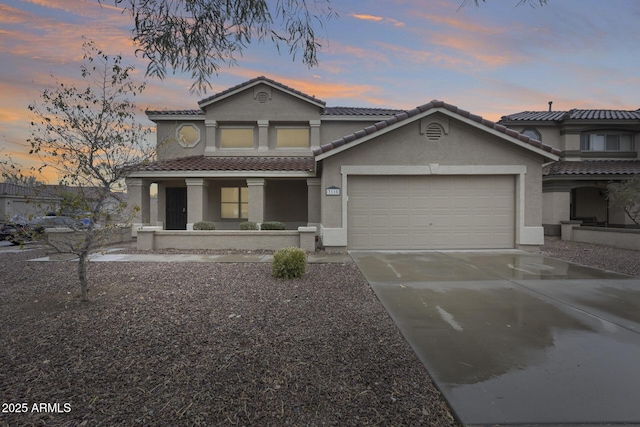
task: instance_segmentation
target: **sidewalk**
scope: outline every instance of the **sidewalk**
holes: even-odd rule
[[[112,248],[104,253],[95,253],[90,256],[91,262],[194,262],[203,263],[210,262],[233,263],[271,263],[273,259],[273,255],[269,254],[223,254],[218,255],[206,254],[137,254],[113,253],[125,249],[123,248]],[[308,263],[352,263],[353,261],[348,254],[319,254],[313,253],[308,255]],[[72,255],[52,255],[45,257],[28,260],[45,262],[54,261],[70,261],[78,259]]]

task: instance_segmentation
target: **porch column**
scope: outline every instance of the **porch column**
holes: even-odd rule
[[[557,191],[543,192],[543,203],[542,222],[544,229],[545,235],[560,235],[561,228],[560,226],[561,222],[570,220],[570,216],[571,194],[570,190]]]
[[[268,139],[269,121],[267,120],[257,120],[258,128],[258,151],[265,151],[269,149],[268,144],[269,143]]]
[[[321,178],[307,178],[308,194],[308,225],[310,226],[318,224],[321,222]]]
[[[193,225],[197,222],[203,221],[205,217],[205,210],[208,203],[208,182],[201,178],[186,178],[185,180],[187,187],[187,230],[193,230]]]
[[[140,178],[126,178],[127,194],[127,205],[126,212],[132,224],[132,231],[134,235],[136,230],[142,226],[150,224],[150,182]]]
[[[265,189],[266,183],[264,178],[247,178],[248,194],[248,220],[251,222],[260,223],[264,222],[265,198]]]
[[[320,132],[321,120],[309,120],[310,130],[310,146],[311,150],[313,150],[320,147]]]
[[[204,155],[214,155],[217,149],[216,146],[216,135],[218,127],[217,121],[208,119],[205,121],[206,133],[205,131],[206,145]]]

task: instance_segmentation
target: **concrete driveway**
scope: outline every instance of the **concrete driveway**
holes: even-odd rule
[[[640,423],[640,280],[519,251],[478,252],[386,252],[352,251],[350,254],[418,356],[462,423],[471,425]]]

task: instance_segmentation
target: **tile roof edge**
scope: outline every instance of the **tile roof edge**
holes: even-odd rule
[[[167,116],[190,115],[200,115],[204,116],[204,111],[195,109],[189,110],[148,110],[150,109],[144,111],[147,116],[156,116],[154,115],[160,116],[164,115]]]

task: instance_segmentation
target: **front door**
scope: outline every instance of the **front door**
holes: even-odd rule
[[[166,188],[166,230],[186,230],[187,220],[187,191],[186,187],[180,187],[176,188]]]

